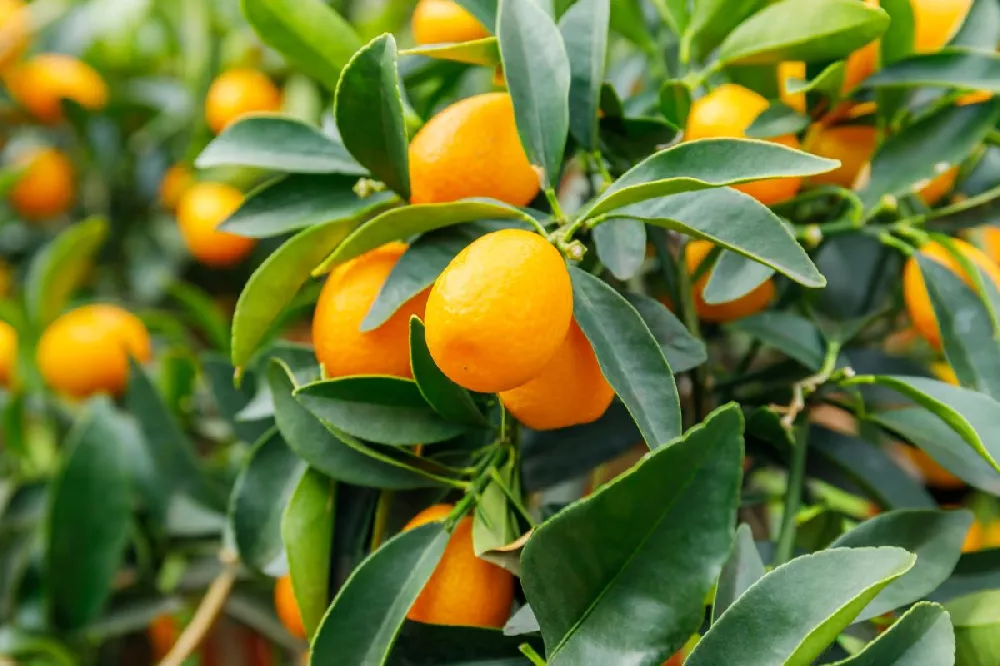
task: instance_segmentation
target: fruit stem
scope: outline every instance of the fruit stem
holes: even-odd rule
[[[546,198],[548,201],[552,210],[553,215],[560,226],[562,226],[566,223],[567,219],[556,194],[552,187],[549,187],[544,190]]]
[[[491,479],[503,492],[514,507],[521,515],[530,527],[535,527],[537,523],[531,513],[524,505],[522,501],[512,490],[503,479],[495,467],[489,469],[489,475]]]
[[[546,666],[546,661],[540,656],[537,653],[531,645],[527,643],[519,645],[519,650],[531,661],[534,666]]]

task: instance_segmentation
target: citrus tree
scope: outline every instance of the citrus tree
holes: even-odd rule
[[[390,3],[307,0],[79,2],[0,0],[4,138],[0,379],[5,388],[0,425],[0,664],[210,664],[419,665],[966,666],[1000,663],[1000,234],[994,225],[1000,199],[1000,5],[994,0],[444,0]]]

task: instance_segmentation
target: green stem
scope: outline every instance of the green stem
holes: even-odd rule
[[[796,519],[800,507],[804,479],[808,438],[808,423],[798,426],[794,440],[794,446],[785,497],[782,522],[776,547],[773,565],[778,566],[791,560],[793,555],[796,533]]]
[[[537,653],[527,642],[519,646],[519,650],[532,662],[533,666],[546,666],[546,661],[540,656]]]
[[[566,218],[554,189],[550,187],[544,189],[545,197],[548,201],[552,210],[553,215],[561,225],[565,222]]]
[[[489,474],[493,482],[498,486],[521,516],[525,519],[529,526],[534,527],[536,523],[535,519],[524,505],[522,501],[509,487],[500,475],[496,468],[494,467],[489,470]]]
[[[601,176],[604,184],[602,190],[611,185],[614,181],[614,179],[606,167],[602,156],[599,151],[594,151],[591,155],[592,160],[598,172]]]

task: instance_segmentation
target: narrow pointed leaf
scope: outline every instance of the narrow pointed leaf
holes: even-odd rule
[[[754,14],[766,4],[765,0],[699,0],[694,2],[689,24],[683,35],[684,48],[700,59],[719,46],[731,31]]]
[[[704,342],[692,335],[685,325],[662,303],[648,296],[636,293],[626,293],[625,298],[639,314],[662,349],[673,373],[685,372],[704,363],[707,359],[707,352]]]
[[[861,86],[867,88],[908,88],[939,87],[964,90],[984,90],[1000,94],[1000,55],[988,51],[953,48],[949,48],[939,52],[914,55],[886,67],[864,80]]]
[[[497,18],[498,0],[454,0],[461,6],[474,16],[477,20],[491,32],[494,32],[497,22]]]
[[[611,6],[610,0],[578,0],[561,18],[559,26],[565,45],[571,72],[571,81],[569,95],[570,120],[569,129],[571,134],[584,149],[591,151],[598,150],[598,131],[599,127],[598,112],[600,89],[604,79]]]
[[[748,525],[742,523],[737,530],[732,549],[718,579],[712,610],[713,622],[759,579],[765,575],[766,570]]]
[[[29,318],[40,330],[58,316],[75,290],[79,288],[91,269],[94,258],[107,236],[109,229],[107,220],[99,217],[92,217],[67,228],[35,255],[30,264],[25,282],[25,303]]]
[[[753,261],[733,252],[723,251],[715,265],[702,295],[706,303],[711,304],[726,303],[740,298],[750,293],[773,276],[774,270],[766,265]]]
[[[495,67],[501,63],[499,46],[495,36],[482,39],[453,43],[420,45],[413,48],[402,50],[400,55],[421,55],[431,58],[487,67]]]
[[[331,568],[331,552],[334,524],[334,486],[330,479],[315,469],[309,468],[301,477],[290,498],[281,519],[281,538],[284,543],[294,592],[307,635],[312,636],[318,627],[328,606],[329,575]]]
[[[411,365],[415,382],[425,400],[438,414],[450,421],[483,427],[488,424],[467,390],[451,381],[437,366],[430,354],[426,344],[424,326],[418,318],[414,317],[410,321],[410,337]]]
[[[948,614],[940,605],[928,603],[918,603],[910,609],[883,634],[869,644],[860,652],[845,660],[838,662],[833,666],[955,666],[955,633]]]

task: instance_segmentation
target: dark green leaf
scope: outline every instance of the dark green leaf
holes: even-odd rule
[[[316,635],[312,645],[310,664],[321,666],[333,663],[352,665],[378,666],[387,663],[390,652],[407,614],[439,561],[450,536],[441,523],[430,523],[397,535],[368,557],[354,572],[335,598]]]
[[[800,113],[780,102],[774,102],[759,115],[746,130],[746,135],[751,138],[766,139],[791,134],[797,134],[809,127],[811,120],[807,115]]]
[[[88,406],[67,440],[67,457],[52,487],[47,530],[46,589],[51,617],[55,626],[67,631],[81,629],[97,618],[111,595],[115,577],[123,559],[131,523],[129,480],[113,419],[113,408],[106,399],[98,399]]]
[[[401,55],[420,55],[432,58],[488,67],[494,67],[500,64],[501,60],[498,42],[494,36],[482,39],[455,43],[433,44],[422,45],[400,51]]]
[[[522,554],[522,584],[545,638],[548,662],[551,666],[612,663],[624,653],[636,663],[659,664],[680,648],[699,627],[704,615],[704,601],[725,560],[731,545],[742,463],[742,420],[738,407],[731,405],[720,409],[674,444],[658,449],[617,480],[559,513],[534,531]]]
[[[740,298],[750,293],[773,276],[774,270],[770,267],[729,251],[722,251],[713,269],[708,282],[702,294],[703,300],[709,304],[727,303]]]
[[[910,0],[883,0],[880,5],[890,17],[890,24],[880,41],[880,62],[883,68],[908,56],[913,52],[915,41],[915,18],[913,5]]]
[[[354,193],[355,177],[303,174],[290,176],[269,182],[249,194],[239,209],[223,222],[220,229],[240,236],[258,238],[282,235],[289,232],[334,221],[346,222],[358,221],[392,204],[397,199],[391,192],[377,192],[363,198]]]
[[[616,278],[623,281],[631,279],[637,275],[646,256],[646,227],[640,220],[630,219],[621,219],[597,227],[592,231],[598,258]]]
[[[987,666],[997,655],[997,638],[1000,625],[1000,591],[993,590],[972,595],[949,602],[945,607],[951,616],[951,620],[955,630],[956,663],[962,666]]]
[[[362,46],[362,42],[351,26],[336,11],[321,0],[240,0],[244,16],[264,42],[281,53],[298,69],[321,82],[325,86],[332,90],[336,84],[342,68],[347,64],[353,54]]]
[[[719,577],[712,606],[713,622],[757,581],[765,575],[766,569],[757,548],[750,527],[742,523],[737,530],[732,549]]]
[[[690,21],[682,38],[682,51],[690,53],[700,59],[706,56],[720,44],[730,32],[760,9],[766,4],[765,0],[697,0],[693,5]]]
[[[107,236],[109,229],[107,220],[100,217],[91,217],[83,221],[68,227],[34,256],[29,267],[24,286],[26,310],[31,321],[40,330],[58,316],[75,290],[79,288],[91,269],[94,258]]]
[[[603,374],[632,414],[648,446],[654,448],[664,445],[681,434],[681,418],[679,400],[673,374],[660,346],[636,310],[622,297],[603,281],[577,268],[570,267],[574,293],[574,313],[576,320],[593,347]]]
[[[748,334],[794,359],[800,362],[809,369],[818,371],[823,364],[826,352],[826,345],[818,328],[811,321],[789,312],[766,312],[733,322],[730,327]]]
[[[683,130],[686,125],[692,101],[690,87],[682,81],[676,80],[671,80],[663,83],[660,89],[659,101],[660,111],[670,125],[679,130]]]
[[[743,663],[759,666],[809,666],[882,589],[910,569],[916,560],[915,556],[897,547],[874,548],[828,550],[800,557],[771,571],[753,586],[722,615],[698,644],[686,662],[686,666],[714,666]]]
[[[534,0],[500,0],[498,8],[497,35],[508,87],[514,106],[517,129],[529,160],[543,169],[545,187],[554,187],[559,176],[570,121],[569,100],[571,81],[571,68],[562,37],[552,19]]]
[[[368,172],[355,161],[343,146],[307,123],[288,117],[272,115],[245,118],[229,126],[206,146],[196,160],[196,166],[204,169],[223,166],[251,167],[293,173],[339,174],[361,176]]]
[[[232,531],[241,560],[261,572],[272,575],[280,574],[285,564],[281,530],[281,519],[287,505],[306,468],[305,463],[290,450],[278,432],[273,430],[256,443],[249,455],[233,488],[230,512]]]
[[[410,195],[410,184],[408,160],[408,144],[397,64],[397,49],[393,35],[385,34],[375,39],[356,53],[341,74],[337,87],[334,112],[338,128],[347,150],[379,180],[406,200]]]
[[[775,64],[788,61],[821,62],[842,58],[877,38],[888,29],[890,19],[884,10],[851,0],[810,0],[808,11],[804,11],[800,0],[782,0],[768,6],[737,27],[720,46],[719,59],[726,64]]]
[[[202,371],[220,414],[229,423],[238,439],[249,444],[256,441],[272,426],[269,422],[246,423],[236,419],[237,415],[244,409],[254,396],[256,385],[255,378],[247,373],[239,387],[235,386],[233,379],[235,370],[227,358],[211,352],[202,358]]]
[[[487,628],[435,625],[405,622],[388,661],[389,666],[524,666],[528,663],[519,650],[519,645],[527,641],[524,636],[506,636],[503,632]]]
[[[860,652],[845,660],[839,662],[834,666],[953,666],[955,662],[955,633],[947,612],[937,604],[919,603],[910,609],[883,634],[869,644]]]
[[[308,636],[312,636],[319,625],[328,606],[329,575],[331,568],[331,550],[334,526],[334,508],[335,494],[330,479],[316,470],[309,467],[300,479],[291,496],[282,517],[280,526],[281,538],[285,545],[293,588],[303,622]]]
[[[584,150],[593,151],[598,150],[598,110],[601,85],[604,77],[610,16],[610,0],[577,0],[560,19],[559,28],[563,38],[571,72],[571,82],[569,92],[569,131]]]
[[[186,317],[205,337],[211,346],[220,351],[228,351],[229,343],[229,323],[226,316],[218,304],[208,293],[192,284],[182,282],[178,282],[170,287],[169,294],[182,308]]]
[[[647,296],[635,293],[626,293],[625,297],[636,310],[661,347],[673,372],[678,373],[687,371],[704,363],[707,359],[707,353],[704,343],[692,335],[682,322],[660,302]]]
[[[917,54],[888,66],[865,80],[861,86],[868,88],[898,87],[903,88],[933,87],[966,90],[985,90],[995,93],[1000,92],[1000,55],[992,52],[954,48],[950,48],[936,53]]]
[[[471,395],[467,390],[451,381],[437,366],[431,357],[425,341],[424,327],[418,318],[412,317],[410,321],[410,345],[411,365],[415,382],[421,394],[426,401],[436,412],[449,421],[479,426],[486,426],[487,422],[473,400]]]
[[[392,445],[410,445],[434,443],[451,439],[466,431],[465,425],[448,422],[432,410],[413,381],[394,377],[370,376],[340,378],[309,384],[296,390],[296,399],[319,419],[352,436],[376,443]]]

